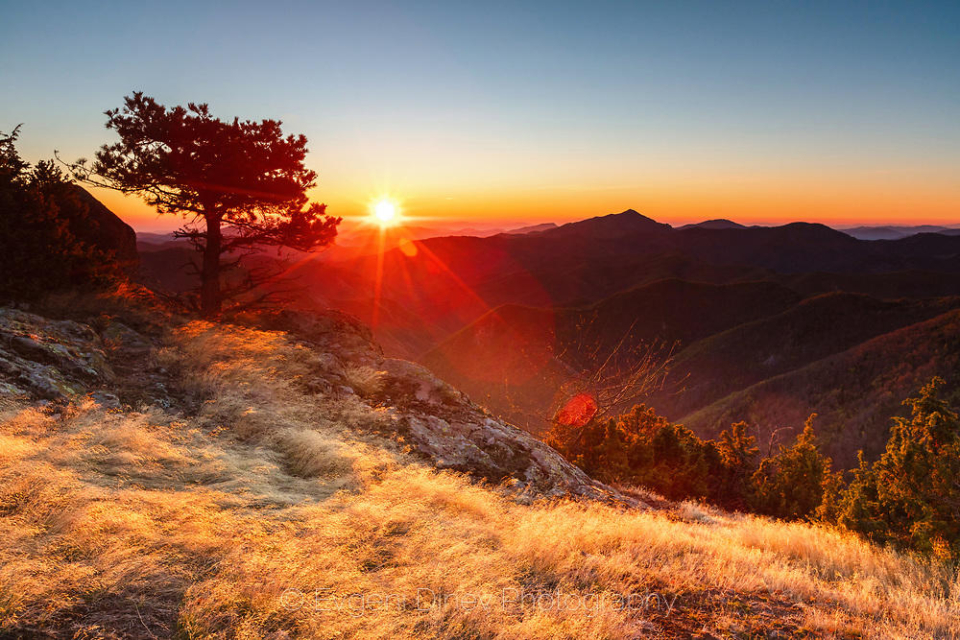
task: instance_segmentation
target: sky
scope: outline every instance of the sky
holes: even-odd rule
[[[4,2],[0,34],[0,132],[22,123],[20,150],[25,159],[90,157],[115,135],[104,128],[104,111],[121,105],[123,97],[138,89],[168,105],[205,101],[223,119],[281,118],[286,132],[306,134],[310,142],[307,164],[320,175],[312,196],[340,216],[366,215],[370,202],[385,194],[399,202],[405,214],[426,219],[506,221],[564,221],[632,209],[671,224],[723,217],[747,224],[805,220],[838,225],[866,223],[960,223],[960,2],[685,2],[521,2],[273,2]],[[95,193],[116,212],[143,231],[177,223],[156,217],[142,202],[110,192]]]

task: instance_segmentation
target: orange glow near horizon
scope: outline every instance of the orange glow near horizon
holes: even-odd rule
[[[401,207],[393,197],[382,197],[372,200],[329,188],[318,188],[311,194],[315,200],[327,202],[330,213],[354,221],[368,221],[382,227],[393,227],[403,223],[430,226],[449,224],[524,224],[550,221],[561,223],[633,209],[660,222],[677,225],[724,217],[743,224],[775,225],[798,221],[823,223],[834,226],[943,224],[960,225],[960,186],[949,184],[887,183],[845,182],[835,179],[788,181],[715,180],[699,184],[670,181],[635,187],[583,187],[528,188],[510,186],[497,189],[463,188],[444,191],[434,188],[420,190],[405,185],[407,206]],[[168,231],[182,224],[177,216],[159,216],[140,199],[97,188],[94,195],[139,231]]]

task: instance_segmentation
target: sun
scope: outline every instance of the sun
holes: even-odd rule
[[[374,220],[382,227],[388,227],[397,225],[400,221],[399,209],[396,202],[388,198],[381,198],[372,206],[372,212]]]

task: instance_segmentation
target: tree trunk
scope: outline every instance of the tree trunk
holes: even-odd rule
[[[218,214],[206,214],[205,218],[206,228],[206,241],[203,253],[203,261],[201,273],[201,313],[204,318],[211,318],[219,315],[222,305],[220,274],[220,257],[222,244],[221,221]]]

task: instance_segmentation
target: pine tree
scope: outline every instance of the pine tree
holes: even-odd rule
[[[306,251],[331,242],[341,219],[328,216],[324,205],[308,202],[307,191],[315,185],[317,174],[305,166],[307,138],[283,134],[280,121],[223,121],[212,116],[206,103],[168,108],[139,91],[126,98],[123,107],[106,112],[108,128],[118,132],[119,142],[101,147],[91,168],[82,160],[74,165],[74,173],[93,184],[140,196],[159,213],[183,216],[188,223],[174,235],[190,240],[202,255],[200,306],[205,317],[219,315],[225,298],[236,293],[223,290],[221,280],[225,255],[239,257],[260,246],[283,246]],[[250,289],[262,283],[250,282]]]
[[[891,527],[881,507],[876,477],[873,465],[866,460],[862,450],[858,453],[858,467],[854,472],[853,479],[841,496],[836,521],[840,526],[857,532],[875,542],[883,544],[891,540]]]
[[[831,460],[821,454],[813,427],[816,414],[812,414],[807,420],[803,431],[791,448],[781,447],[777,454],[763,461],[753,476],[752,506],[757,512],[784,519],[801,519],[813,516],[822,503],[825,485],[831,480]]]
[[[757,471],[759,450],[756,444],[756,438],[747,433],[747,422],[739,422],[731,425],[731,429],[721,432],[717,448],[722,462],[723,470],[717,495],[717,502],[728,509],[746,509],[749,501],[751,475]]]
[[[906,400],[904,404],[911,407],[911,418],[895,418],[885,452],[871,469],[862,459],[856,478],[846,493],[839,520],[841,524],[880,542],[892,542],[902,547],[955,559],[960,557],[960,420],[956,411],[937,396],[945,381],[936,377],[922,388],[918,397]]]

